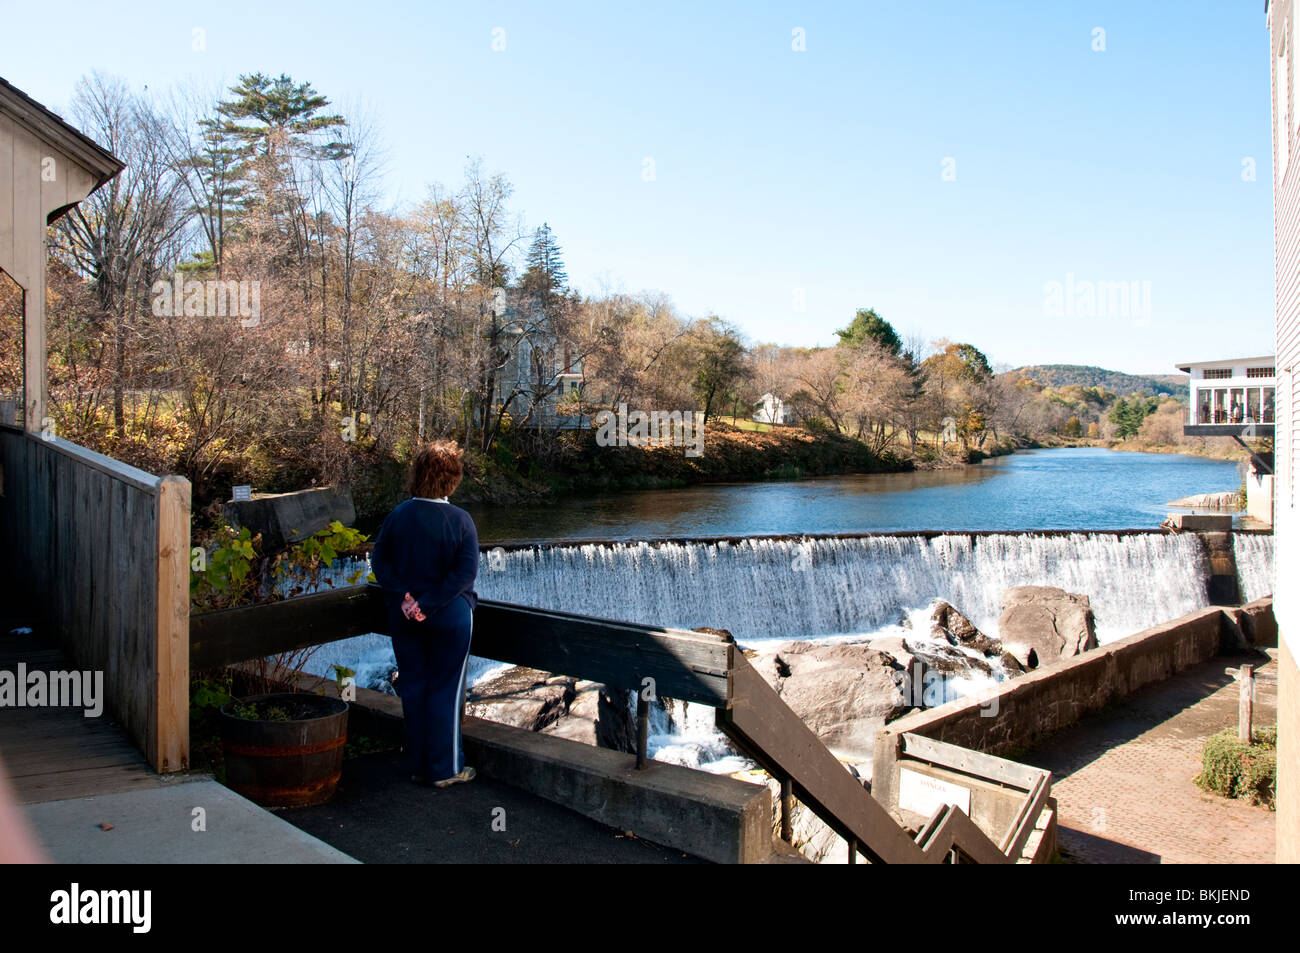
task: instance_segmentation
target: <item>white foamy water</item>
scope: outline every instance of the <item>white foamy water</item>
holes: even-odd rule
[[[729,630],[742,646],[765,650],[782,641],[842,642],[894,635],[923,639],[927,625],[902,626],[902,619],[922,613],[934,598],[946,599],[987,634],[996,635],[1002,590],[1017,585],[1049,585],[1090,596],[1100,641],[1108,642],[1207,605],[1206,582],[1208,568],[1201,543],[1194,534],[1073,533],[1052,535],[1016,534],[858,537],[806,540],[755,537],[735,542],[642,542],[532,547],[483,558],[476,587],[482,598],[619,620],[689,629],[704,626]],[[745,766],[714,727],[712,708],[675,705],[671,715],[654,706],[649,751],[659,759],[727,773]],[[335,662],[357,670],[357,684],[383,690],[395,665],[389,638],[369,635],[321,646],[306,668],[324,675]],[[1234,534],[1243,598],[1253,599],[1272,591],[1272,536]],[[945,701],[987,686],[985,676],[944,682]],[[470,684],[501,672],[507,665],[471,656]]]
[[[1206,606],[1206,560],[1195,535],[1077,533],[1048,536],[1021,534],[862,537],[806,540],[755,538],[734,542],[617,543],[518,549],[481,568],[477,590],[485,598],[616,619],[685,628],[706,626],[727,629],[743,644],[770,639],[802,639],[871,633],[897,622],[903,612],[925,606],[934,598],[945,598],[984,631],[995,635],[1002,591],[1014,585],[1051,585],[1090,596],[1103,642]]]
[[[1243,602],[1248,602],[1273,593],[1275,580],[1274,557],[1274,537],[1270,534],[1258,534],[1236,533],[1233,538],[1237,568]]]

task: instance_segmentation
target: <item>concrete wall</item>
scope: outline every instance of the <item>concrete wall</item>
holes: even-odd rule
[[[1273,498],[1274,476],[1270,474],[1264,474],[1256,473],[1252,470],[1246,477],[1247,493],[1247,515],[1251,518],[1271,525],[1273,521]]]
[[[652,760],[643,771],[636,769],[633,755],[467,716],[461,726],[467,761],[483,774],[562,805],[604,824],[719,864],[769,863],[777,846],[772,835],[773,804],[768,787]],[[403,737],[401,704],[397,697],[358,687],[349,713],[349,731],[397,740]],[[302,674],[296,680],[297,688],[338,697],[337,685],[332,681]]]
[[[1006,756],[1074,723],[1080,718],[1144,686],[1218,655],[1223,647],[1232,648],[1243,627],[1219,608],[1209,607],[994,686],[978,694],[896,720],[877,733],[873,769],[873,794],[887,805],[892,799],[899,740],[902,733],[910,732],[982,752]],[[1271,600],[1259,600],[1257,613],[1268,621],[1256,620],[1254,628],[1265,630],[1271,618]]]

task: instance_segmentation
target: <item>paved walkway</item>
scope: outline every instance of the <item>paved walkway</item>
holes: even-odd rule
[[[1275,662],[1259,658],[1218,657],[1144,690],[1058,734],[1016,759],[1053,771],[1053,793],[1059,804],[1059,845],[1065,859],[1086,863],[1273,863],[1275,854],[1275,815],[1268,808],[1212,795],[1195,786],[1192,779],[1200,772],[1203,741],[1221,728],[1237,726],[1238,685],[1224,670],[1248,661],[1257,664],[1257,671],[1276,673]],[[1255,727],[1276,724],[1276,680],[1257,681]]]
[[[576,812],[480,774],[474,781],[440,790],[412,784],[402,756],[394,752],[373,754],[347,760],[335,798],[320,806],[279,810],[277,816],[365,863],[584,863],[697,864],[699,859],[609,828]]]

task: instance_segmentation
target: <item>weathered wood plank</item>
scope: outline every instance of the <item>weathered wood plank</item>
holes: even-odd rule
[[[979,864],[1007,864],[1011,862],[970,818],[958,808],[951,805],[944,805],[942,818],[935,824],[927,825],[928,836],[922,847],[926,861],[940,864],[954,847]]]
[[[190,565],[190,482],[178,476],[168,476],[161,481],[158,502],[156,625],[157,710],[155,730],[157,745],[149,760],[165,772],[187,768],[189,763],[189,587]]]
[[[860,850],[874,862],[895,863],[920,863],[927,858],[883,807],[862,786],[760,676],[742,655],[737,654],[732,669],[732,705],[717,712],[718,728],[776,778],[791,778],[797,797],[843,837],[858,840]]]
[[[4,499],[0,503],[6,537],[14,543],[6,552],[8,580],[30,596],[35,625],[58,643],[67,656],[65,667],[103,672],[107,710],[163,771],[182,766],[188,735],[188,680],[186,671],[188,606],[188,500],[180,493],[169,503],[169,534],[185,533],[181,546],[166,549],[172,565],[159,564],[161,494],[155,477],[61,440],[5,430],[0,435],[7,481]],[[165,605],[158,600],[159,567],[168,569],[165,583],[169,596]],[[163,618],[172,618],[170,633],[160,651],[159,632]],[[169,726],[171,750],[160,748],[162,722]]]
[[[1027,841],[1035,829],[1037,821],[1045,805],[1050,791],[1051,777],[1050,772],[1043,772],[1034,786],[1029,792],[1023,804],[1009,827],[999,846],[1002,852],[1014,863],[1019,858]]]
[[[727,673],[734,649],[733,644],[717,636],[483,601],[475,613],[472,651],[476,656],[638,690],[649,677],[658,696],[713,705],[727,704]],[[191,668],[198,670],[386,629],[386,619],[381,592],[375,586],[357,586],[319,593],[282,602],[194,615],[190,619]]]
[[[902,735],[903,751],[907,756],[933,764],[1013,786],[1026,791],[1031,790],[1044,773],[1037,769],[1001,758],[908,732]]]

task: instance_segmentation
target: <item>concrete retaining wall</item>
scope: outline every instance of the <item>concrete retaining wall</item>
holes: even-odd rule
[[[637,770],[632,755],[467,716],[463,721],[462,738],[468,763],[484,774],[559,804],[604,824],[717,863],[765,863],[773,860],[772,801],[768,787],[660,762],[650,762],[644,770]],[[357,687],[349,716],[349,733],[403,739],[401,703],[397,697]],[[299,689],[337,695],[335,682],[303,675],[297,681]]]
[[[901,735],[910,732],[986,753],[1008,756],[1145,686],[1235,647],[1243,629],[1266,639],[1272,617],[1271,598],[1252,602],[1249,625],[1228,613],[1217,607],[1202,609],[1067,660],[1049,665],[949,704],[898,718],[876,734],[872,793],[886,805],[893,801]]]

